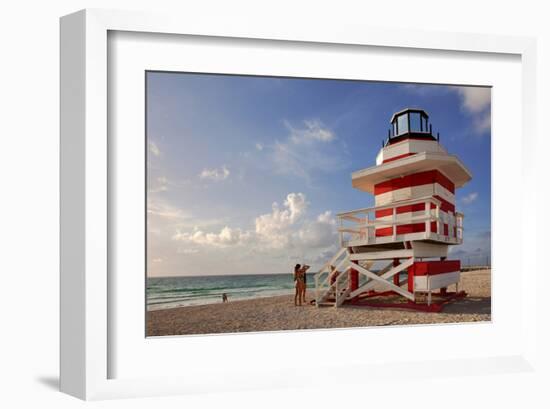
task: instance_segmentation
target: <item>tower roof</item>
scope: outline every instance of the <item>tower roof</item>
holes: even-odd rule
[[[419,113],[423,115],[427,118],[429,118],[429,116],[426,111],[422,109],[414,108],[406,108],[393,114],[391,118],[390,123],[394,123],[397,117],[403,114],[408,112],[415,113]]]
[[[388,137],[384,144],[385,145],[392,144],[408,138],[431,140],[437,140],[432,134],[432,127],[429,123],[429,116],[424,110],[416,108],[407,108],[393,114],[390,121],[391,127],[388,131]]]
[[[470,172],[458,157],[444,153],[430,152],[422,152],[414,155],[361,170],[352,173],[352,187],[374,194],[374,186],[379,183],[397,177],[422,171],[435,169],[441,172],[452,181],[457,188],[462,186],[466,183],[471,180],[472,176]]]

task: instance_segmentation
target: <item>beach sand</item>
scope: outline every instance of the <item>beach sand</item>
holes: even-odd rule
[[[318,308],[309,304],[295,308],[292,295],[261,298],[208,305],[183,307],[147,312],[147,336],[203,334],[267,331],[326,328],[339,328],[444,323],[491,321],[491,270],[479,270],[462,273],[459,289],[468,292],[468,297],[449,303],[440,313],[430,313],[396,309],[343,306],[339,308],[325,307]],[[314,291],[309,291],[307,300],[314,298]],[[454,291],[454,286],[451,286],[450,291]]]

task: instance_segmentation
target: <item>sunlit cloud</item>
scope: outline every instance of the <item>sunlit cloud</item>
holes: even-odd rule
[[[201,179],[205,179],[215,181],[222,181],[228,178],[230,174],[230,172],[228,168],[224,165],[223,167],[219,168],[207,168],[203,169],[199,176]]]
[[[149,152],[155,156],[158,157],[161,155],[161,152],[159,148],[155,142],[151,141],[150,141],[148,145],[149,149]]]
[[[344,151],[341,146],[334,145],[338,140],[337,135],[319,120],[303,120],[300,126],[294,126],[287,121],[283,121],[288,134],[283,141],[276,141],[271,147],[271,157],[275,173],[295,176],[304,180],[311,186],[315,172],[325,173],[343,169],[347,162],[343,159]]]
[[[465,87],[451,87],[460,95],[462,102],[462,109],[469,113],[473,118],[473,128],[477,133],[482,134],[490,130],[491,126],[491,88],[487,87]]]
[[[285,126],[290,132],[290,141],[295,144],[299,144],[315,142],[329,142],[335,139],[336,135],[329,129],[318,119],[313,119],[311,120],[304,120],[302,128],[294,127],[288,121],[284,121]]]
[[[462,98],[462,106],[468,111],[472,113],[480,113],[486,110],[490,106],[491,100],[491,88],[485,87],[457,87],[456,89],[459,94]]]
[[[462,203],[466,205],[468,205],[472,203],[477,200],[478,196],[478,194],[477,192],[473,192],[469,194],[461,199]]]
[[[479,134],[483,134],[490,130],[491,126],[491,88],[479,86],[449,86],[445,87],[437,86],[432,86],[420,84],[404,84],[403,89],[420,96],[425,97],[438,94],[451,92],[455,93],[459,96],[462,110],[467,113],[472,119],[471,125],[474,131]]]
[[[326,211],[311,219],[307,217],[308,201],[303,193],[289,193],[281,206],[276,202],[272,204],[271,212],[259,215],[253,221],[254,229],[243,229],[239,227],[224,226],[220,231],[207,232],[202,229],[196,228],[191,231],[185,231],[179,230],[172,236],[172,240],[197,245],[222,248],[248,245],[250,250],[260,252],[269,249],[275,251],[272,255],[276,257],[276,249],[287,253],[290,249],[304,254],[313,249],[333,248],[336,237],[336,223],[331,211]]]

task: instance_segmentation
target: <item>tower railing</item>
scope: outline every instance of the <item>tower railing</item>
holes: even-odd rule
[[[344,248],[353,243],[357,245],[367,245],[400,241],[411,239],[411,233],[404,233],[400,232],[399,226],[408,225],[417,225],[424,223],[423,231],[413,232],[412,240],[436,240],[461,245],[463,236],[463,214],[458,212],[446,212],[441,210],[441,201],[432,196],[418,198],[399,201],[386,205],[359,209],[338,214],[339,229],[338,227],[340,247]],[[424,210],[399,213],[398,208],[424,203]],[[390,215],[376,218],[376,212],[391,210]],[[432,226],[435,222],[435,232]],[[384,229],[384,235],[379,234]]]

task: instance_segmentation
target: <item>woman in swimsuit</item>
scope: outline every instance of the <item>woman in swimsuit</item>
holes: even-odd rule
[[[295,306],[301,306],[302,304],[302,295],[304,284],[304,273],[301,268],[300,264],[296,264],[294,268],[295,293],[294,302]]]
[[[305,266],[302,266],[301,270],[303,274],[303,284],[301,292],[301,299],[303,303],[306,303],[306,298],[307,278],[307,270],[311,267],[307,265],[303,265]]]

